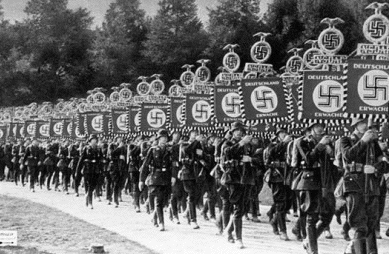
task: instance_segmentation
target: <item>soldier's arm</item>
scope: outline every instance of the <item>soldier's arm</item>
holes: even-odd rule
[[[346,162],[350,162],[358,160],[360,160],[360,153],[367,149],[368,145],[367,143],[361,140],[359,140],[356,144],[352,145],[351,140],[347,137],[343,137],[340,141],[340,148],[344,158]]]
[[[326,146],[323,144],[319,143],[312,149],[309,148],[308,144],[304,143],[305,142],[300,142],[299,146],[297,148],[302,150],[303,154],[303,158],[304,156],[307,164],[312,165],[316,162],[317,162],[320,155],[321,154],[326,151],[325,150]]]
[[[149,165],[151,161],[153,154],[153,148],[150,148],[148,151],[146,156],[142,164],[142,165],[139,170],[140,172],[140,182],[145,182],[146,179],[149,173]]]

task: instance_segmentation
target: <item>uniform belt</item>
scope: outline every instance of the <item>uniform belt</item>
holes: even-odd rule
[[[283,168],[286,167],[286,162],[282,162],[276,161],[277,162],[272,162],[272,166],[277,167]]]
[[[305,164],[301,166],[302,169],[317,168],[321,167],[320,166],[320,163],[316,162],[315,163],[311,165],[307,165]]]
[[[125,160],[125,156],[124,155],[120,155],[119,159],[124,160]]]
[[[348,168],[350,173],[360,173],[364,172],[364,165],[361,163],[355,163],[351,164],[348,164]]]

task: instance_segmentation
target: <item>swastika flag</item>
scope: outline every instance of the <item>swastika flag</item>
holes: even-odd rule
[[[64,128],[63,123],[63,119],[52,119],[54,118],[50,119],[50,137],[62,137],[63,132]]]
[[[156,132],[160,129],[166,129],[167,121],[167,116],[169,104],[165,103],[143,103],[141,106],[141,126],[140,130],[143,132]]]
[[[213,97],[214,103],[214,114],[216,122],[221,123],[229,123],[234,122],[238,120],[243,121],[242,113],[241,108],[241,102],[238,87],[226,86],[218,86],[214,88],[214,93]]]
[[[119,135],[127,134],[128,132],[128,124],[129,126],[128,119],[128,110],[124,109],[114,109],[114,107],[111,111],[112,129],[112,133],[115,135]]]
[[[186,127],[201,128],[209,128],[213,127],[211,113],[212,115],[211,101],[212,95],[204,94],[198,94],[192,93],[194,94],[187,94],[185,101],[185,122]]]
[[[305,71],[304,76],[302,104],[303,109],[302,112],[302,117],[305,119],[343,119],[345,97],[345,92],[344,83],[342,79],[343,73],[341,72],[315,71]]]
[[[102,134],[107,135],[109,130],[108,131],[109,123],[108,112],[89,112],[85,114],[86,120],[85,119],[86,126],[86,130],[88,135],[95,134]]]
[[[389,97],[389,65],[388,61],[350,59],[348,63],[347,88],[348,95],[347,97],[346,112],[352,114],[367,114],[380,115],[387,117]]]
[[[258,120],[262,122],[286,120],[288,116],[288,111],[285,96],[286,91],[285,91],[280,78],[263,78],[259,79],[242,80],[240,94],[244,110],[243,115],[247,120],[254,121]]]
[[[169,116],[169,127],[172,128],[182,128],[185,122],[184,107],[185,99],[183,98],[176,98],[172,97],[170,101]]]

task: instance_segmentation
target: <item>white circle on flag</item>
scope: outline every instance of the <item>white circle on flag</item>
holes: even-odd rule
[[[153,109],[149,111],[147,117],[147,121],[150,126],[154,128],[160,128],[165,124],[166,120],[166,116],[164,112],[160,109]]]
[[[29,124],[27,127],[27,133],[30,135],[34,135],[35,130],[34,125],[35,124]]]
[[[207,101],[203,100],[199,100],[193,105],[192,110],[192,115],[194,120],[201,123],[207,122],[211,115],[211,107],[209,103]]]
[[[240,116],[241,115],[240,102],[240,98],[238,93],[230,92],[225,95],[222,100],[222,108],[225,114],[230,117],[235,118]]]
[[[49,133],[49,125],[47,124],[43,124],[45,125],[41,125],[39,129],[39,133],[43,136],[47,137],[50,136]]]
[[[67,127],[67,130],[68,134],[71,134],[72,132],[73,123],[69,123]]]
[[[254,108],[258,111],[262,113],[268,113],[272,112],[277,108],[278,104],[278,99],[277,95],[273,89],[267,86],[259,86],[252,91],[251,96],[251,102]]]
[[[0,128],[0,137],[1,139],[4,135],[3,129],[2,131]]]
[[[333,80],[327,80],[319,83],[315,88],[313,92],[312,98],[314,103],[318,109],[324,112],[331,113],[335,112],[341,109],[343,105],[343,97],[344,89],[341,83]]]
[[[98,115],[94,117],[91,122],[92,127],[95,131],[102,132],[103,130],[103,115]]]
[[[389,75],[385,71],[379,70],[370,70],[361,77],[358,82],[358,93],[361,100],[365,103],[370,106],[382,106],[389,102]]]
[[[17,125],[15,125],[12,130],[13,136],[16,137],[17,133]]]
[[[127,131],[127,121],[128,115],[126,114],[121,114],[117,119],[116,123],[118,128],[122,131]]]
[[[141,115],[139,111],[138,114],[137,112],[134,118],[135,127],[136,126],[140,126],[141,124]]]
[[[62,133],[63,124],[62,122],[58,122],[54,124],[53,129],[54,133],[57,135],[61,135]]]
[[[22,136],[23,138],[24,134],[24,128],[26,127],[22,126],[19,131],[20,136]]]
[[[176,117],[179,123],[182,124],[183,124],[184,121],[183,116],[183,105],[181,105],[177,108],[176,113]]]

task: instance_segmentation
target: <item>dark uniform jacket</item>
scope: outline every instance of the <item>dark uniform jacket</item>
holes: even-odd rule
[[[103,155],[102,150],[98,147],[93,147],[89,145],[85,147],[84,148],[79,161],[76,172],[79,172],[79,168],[81,167],[81,173],[84,174],[96,174],[100,173],[101,167],[101,162],[103,159]]]
[[[140,146],[133,144],[132,143],[129,147],[128,156],[129,172],[138,172],[142,164],[141,155],[141,150]]]
[[[180,148],[181,158],[182,169],[181,170],[180,179],[184,181],[189,180],[197,180],[201,175],[205,173],[204,169],[207,165],[202,164],[202,162],[206,164],[204,157],[204,151],[202,146],[199,141],[196,140],[189,144],[182,144]],[[198,149],[202,151],[203,155],[198,155],[197,153]]]
[[[269,148],[268,149],[268,154],[266,163],[267,167],[269,167],[268,171],[265,173],[265,181],[271,183],[286,183],[286,180],[289,172],[288,171],[288,167],[286,161],[286,157],[288,145],[290,143],[281,142],[279,142],[275,144],[270,144]]]
[[[35,167],[37,166],[39,161],[40,161],[40,150],[39,146],[35,146],[31,145],[27,147],[24,156],[24,161],[25,161],[27,166],[31,167]]]
[[[345,137],[341,139],[341,149],[343,157],[343,164],[345,171],[343,178],[344,182],[344,193],[355,192],[373,196],[380,196],[380,185],[381,175],[389,172],[388,163],[383,161],[378,163],[378,158],[383,155],[383,153],[379,146],[377,141],[372,141],[368,143],[361,140],[354,133],[349,137]],[[363,169],[365,165],[373,165],[376,169],[376,173],[372,174],[364,174]]]
[[[321,170],[320,166],[321,166],[320,162],[326,152],[326,146],[317,142],[313,140],[309,140],[306,138],[302,138],[296,145],[298,150],[297,159],[297,164],[301,165],[301,170],[299,180],[295,190],[321,190],[321,178],[320,174]]]
[[[260,157],[253,148],[251,144],[247,144],[243,146],[240,145],[238,140],[233,139],[230,141],[226,141],[223,151],[224,156],[223,161],[223,167],[226,172],[230,176],[226,184],[238,184],[255,185],[255,178],[257,174],[257,168],[253,165],[258,165],[261,161]],[[242,162],[243,156],[246,155],[252,157],[252,162]]]
[[[171,172],[171,150],[169,147],[153,146],[148,151],[145,159],[140,169],[140,181],[145,182],[149,186],[160,186],[169,185],[171,181],[170,182]]]
[[[111,153],[111,164],[113,165],[113,169],[112,167],[111,171],[117,171],[124,172],[126,169],[126,164],[127,150],[125,146],[121,146],[123,147],[116,147]]]

